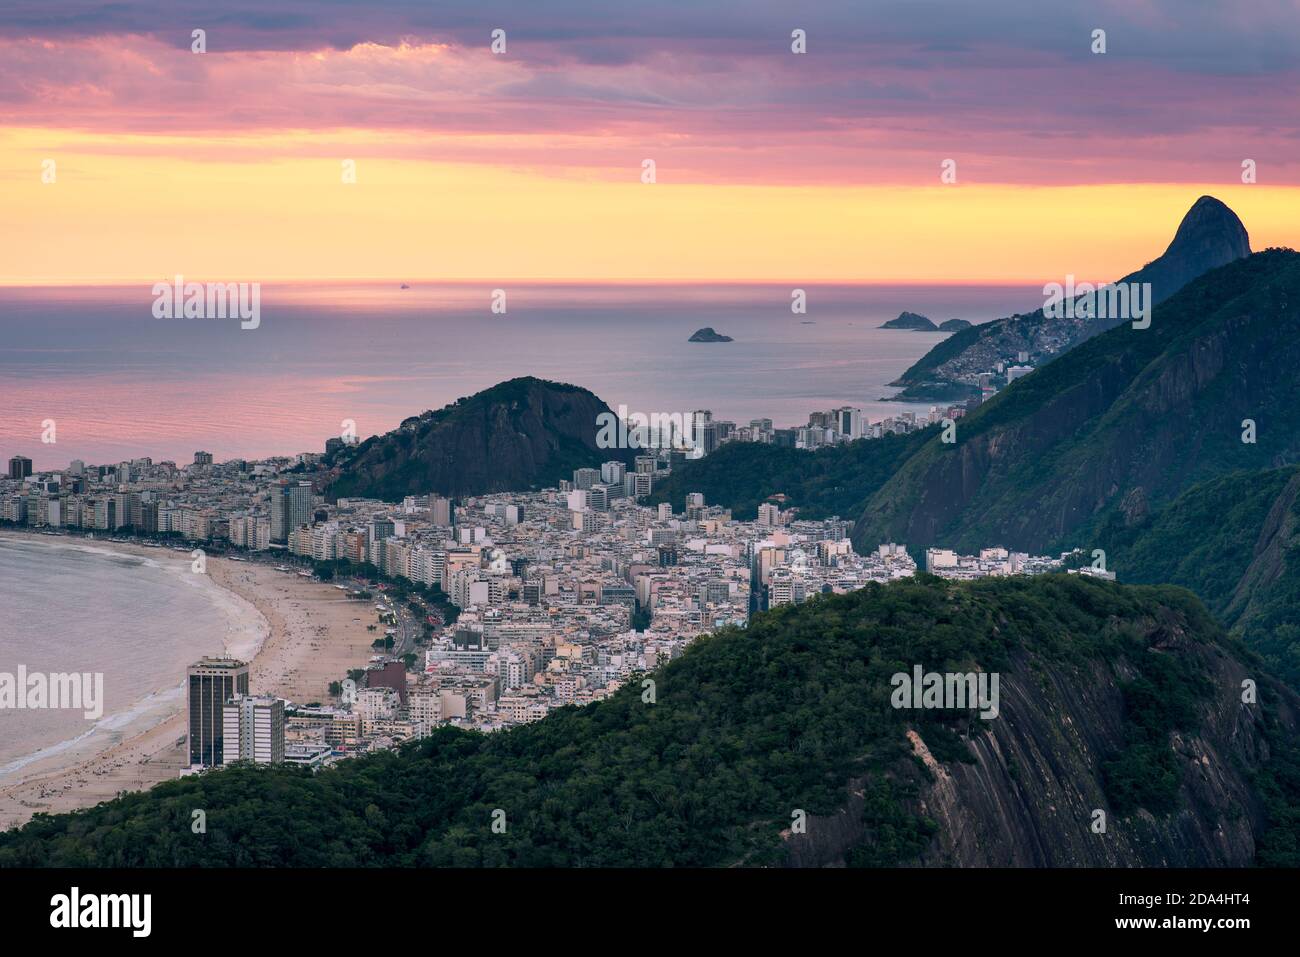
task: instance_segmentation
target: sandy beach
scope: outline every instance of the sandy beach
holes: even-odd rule
[[[273,694],[298,703],[328,702],[328,685],[368,662],[374,637],[365,627],[375,619],[370,604],[347,599],[341,590],[267,565],[209,557],[206,570],[213,583],[226,591],[233,606],[213,613],[256,617],[264,638],[250,662],[250,688],[253,693]],[[0,788],[0,830],[18,826],[38,812],[56,813],[87,807],[115,797],[121,791],[144,789],[177,776],[186,763],[184,744],[186,731],[182,699],[159,721],[93,753],[73,748],[34,760]],[[100,541],[87,544],[162,562],[190,562],[189,553]],[[78,544],[81,539],[63,539]]]

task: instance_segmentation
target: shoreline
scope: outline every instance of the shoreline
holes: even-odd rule
[[[367,664],[373,652],[365,626],[371,619],[368,606],[348,599],[332,586],[276,571],[274,567],[209,555],[206,575],[219,591],[213,613],[225,613],[232,623],[223,642],[227,652],[250,662],[250,692],[276,695],[299,704],[328,700],[328,684]],[[156,691],[101,721],[140,711],[116,736],[112,727],[46,746],[25,758],[10,780],[0,784],[0,830],[23,825],[36,813],[59,813],[86,807],[114,798],[121,791],[143,790],[176,777],[188,763],[185,752],[184,675],[180,673],[173,688]],[[139,545],[4,529],[0,537],[52,540],[64,545],[158,561],[190,564],[189,553]],[[250,624],[258,633],[257,646],[233,645],[229,634],[247,634]],[[153,707],[146,707],[150,698],[158,698]]]

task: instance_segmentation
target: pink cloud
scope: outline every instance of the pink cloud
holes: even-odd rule
[[[193,53],[147,35],[118,35],[63,39],[0,39],[0,125],[174,136],[175,146],[124,142],[120,149],[195,155],[194,139],[207,140],[211,157],[265,161],[265,146],[242,146],[230,135],[304,130],[314,136],[285,146],[283,155],[335,156],[330,137],[344,130],[374,131],[374,155],[521,167],[555,173],[623,176],[645,156],[655,156],[664,182],[823,183],[934,183],[941,158],[956,158],[965,182],[1228,181],[1246,156],[1257,160],[1271,183],[1300,183],[1295,71],[1282,83],[1276,71],[1210,76],[1140,59],[1064,58],[1054,52],[1019,50],[1013,58],[1002,45],[937,50],[877,48],[796,56],[780,46],[761,54],[742,44],[705,54],[692,44],[591,62],[560,57],[494,56],[487,49],[442,42],[363,42],[344,49]]]

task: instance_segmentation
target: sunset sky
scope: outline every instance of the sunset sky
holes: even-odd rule
[[[174,276],[231,281],[298,279],[675,279],[897,282],[1034,282],[1064,274],[1113,279],[1162,253],[1185,210],[1204,192],[1220,197],[1242,217],[1255,249],[1300,242],[1300,4],[1280,0],[1235,5],[1187,0],[1139,0],[1083,5],[1025,2],[754,2],[598,2],[352,3],[243,0],[213,5],[189,0],[132,4],[9,0],[0,18],[0,283],[139,282]],[[939,182],[943,160],[956,160],[956,184]],[[192,30],[206,30],[207,53],[191,53]],[[792,30],[806,30],[807,53],[791,52]],[[655,160],[657,183],[642,183],[642,160]],[[491,32],[505,30],[506,53],[491,53]],[[1255,160],[1258,182],[1242,184],[1244,159]],[[1106,30],[1106,53],[1092,53],[1094,29]],[[343,183],[343,161],[355,161],[356,183]]]

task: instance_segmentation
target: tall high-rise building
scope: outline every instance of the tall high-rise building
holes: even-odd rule
[[[209,466],[213,464],[213,457],[211,453],[204,451],[197,451],[194,453],[193,464],[200,466]]]
[[[310,481],[300,481],[295,483],[282,482],[272,487],[271,514],[271,540],[277,543],[286,543],[290,532],[304,525],[312,523],[312,485]]]
[[[208,767],[221,765],[224,760],[224,705],[232,698],[249,694],[249,668],[247,663],[231,658],[205,657],[190,667],[187,672],[188,753],[190,765]]]
[[[610,461],[602,464],[601,469],[601,480],[604,484],[611,485],[617,484],[621,485],[627,472],[627,467],[625,463],[618,461]]]
[[[840,435],[850,440],[858,438],[864,434],[865,420],[861,409],[852,407],[842,407],[834,411],[835,420],[833,426]]]
[[[699,424],[697,419],[697,426],[700,430],[698,434],[699,441],[698,446],[705,455],[710,454],[718,448],[731,435],[735,428],[735,422],[711,419],[703,424]]]
[[[120,528],[127,525],[140,526],[142,519],[140,495],[134,492],[120,492],[114,495],[115,511],[114,528]]]
[[[452,526],[454,517],[453,507],[450,499],[436,496],[430,496],[429,505],[431,514],[430,518],[433,524],[439,526]]]
[[[15,455],[9,460],[8,475],[11,480],[22,480],[32,474],[32,460],[25,457]]]
[[[237,695],[229,699],[223,706],[223,764],[229,764],[239,760],[262,764],[283,762],[285,753],[285,724],[283,700],[272,696]]]
[[[625,493],[627,497],[634,498],[650,494],[652,490],[653,478],[651,473],[628,473],[624,478]]]

